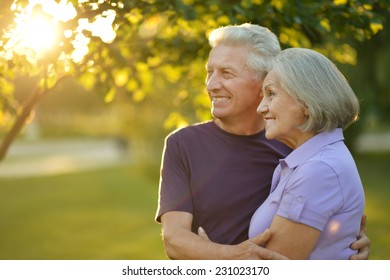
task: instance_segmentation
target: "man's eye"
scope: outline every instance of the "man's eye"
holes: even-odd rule
[[[226,78],[232,78],[234,75],[232,73],[228,72],[223,72],[223,77]]]

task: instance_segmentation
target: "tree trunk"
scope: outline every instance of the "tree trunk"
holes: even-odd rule
[[[29,99],[22,105],[20,114],[17,118],[14,124],[9,131],[5,136],[0,145],[0,163],[6,156],[10,146],[22,129],[27,120],[31,113],[34,108],[42,98],[50,92],[63,80],[69,76],[63,76],[58,80],[52,88],[44,90],[38,87],[34,89],[33,93]]]

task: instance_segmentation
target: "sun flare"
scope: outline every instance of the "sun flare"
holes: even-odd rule
[[[19,43],[21,48],[30,48],[36,52],[46,51],[51,48],[54,44],[57,31],[54,24],[43,18],[39,17],[40,18],[35,18],[29,21],[25,26],[21,27],[21,35],[22,37]]]
[[[8,40],[4,47],[5,53],[1,54],[6,56],[6,58],[11,59],[17,55],[25,55],[30,62],[34,62],[38,61],[47,54],[50,49],[63,45],[59,38],[71,40],[74,49],[69,58],[76,62],[81,62],[89,51],[89,44],[91,40],[83,34],[85,30],[90,31],[93,36],[98,37],[105,43],[110,43],[115,39],[116,35],[114,21],[116,17],[116,11],[109,9],[104,11],[100,14],[91,19],[83,18],[78,18],[78,27],[75,29],[63,30],[59,30],[58,26],[60,22],[66,22],[77,17],[77,12],[71,1],[67,0],[29,0],[28,5],[23,7],[16,0],[11,9],[16,16],[14,20],[14,27],[8,31]],[[85,2],[84,0],[78,0],[79,4]]]
[[[24,55],[30,60],[34,61],[42,57],[50,49],[54,47],[57,41],[58,34],[57,26],[59,21],[65,22],[75,17],[76,15],[76,11],[71,3],[66,0],[62,0],[58,3],[53,0],[30,0],[28,5],[23,8],[15,3],[11,8],[17,15],[14,20],[15,26],[9,33],[9,39],[5,47],[8,51],[8,57],[12,57],[13,54]]]

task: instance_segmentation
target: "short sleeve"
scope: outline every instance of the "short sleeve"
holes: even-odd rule
[[[190,177],[189,170],[185,153],[176,138],[172,135],[166,138],[163,154],[159,191],[159,200],[157,212],[155,218],[157,222],[160,222],[161,215],[170,211],[182,211],[192,213],[193,209],[190,186]]]
[[[287,183],[277,213],[278,215],[298,223],[302,223],[322,231],[325,227],[330,218],[336,211],[342,207],[343,199],[338,176],[331,167],[320,161],[310,161],[298,167],[294,170]]]

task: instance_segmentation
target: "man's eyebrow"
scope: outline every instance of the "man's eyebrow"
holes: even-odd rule
[[[207,63],[205,67],[206,69],[206,71],[214,70],[218,70],[222,72],[230,72],[234,73],[238,72],[238,70],[231,66],[227,66],[215,67],[209,66]]]
[[[220,68],[224,71],[235,71],[235,69],[233,67],[229,66],[224,66],[226,67],[222,67]]]

